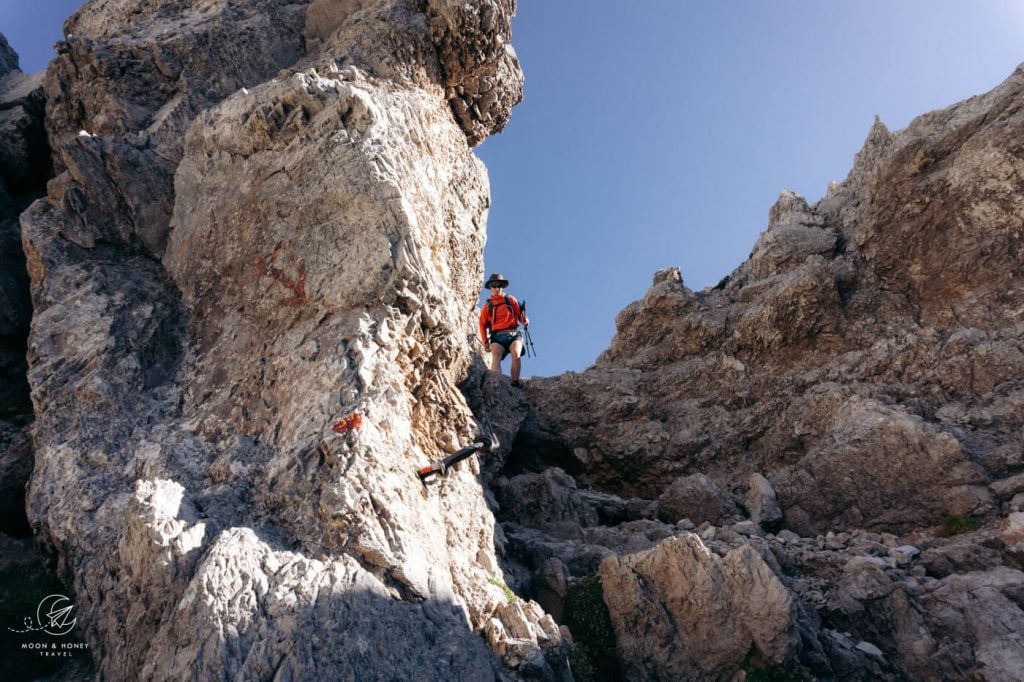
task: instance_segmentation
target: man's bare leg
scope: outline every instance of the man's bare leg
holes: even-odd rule
[[[502,374],[501,365],[502,355],[504,351],[503,347],[500,344],[492,342],[490,345],[491,353],[491,370],[499,374]]]
[[[510,353],[512,358],[511,363],[511,377],[513,381],[518,381],[519,379],[521,367],[521,356],[523,348],[522,340],[515,340],[510,347]]]

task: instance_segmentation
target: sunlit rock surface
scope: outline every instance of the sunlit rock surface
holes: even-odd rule
[[[101,671],[111,679],[231,676],[248,679],[378,676],[478,679],[518,674],[550,678],[563,674],[562,632],[535,603],[510,609],[495,548],[495,524],[474,458],[429,490],[418,479],[416,469],[474,439],[480,429],[457,386],[469,373],[472,312],[479,283],[489,194],[486,172],[470,148],[503,126],[521,93],[522,77],[509,39],[514,2],[223,2],[89,2],[71,18],[45,82],[48,133],[59,175],[21,219],[35,311],[28,352],[35,422],[36,461],[27,502],[36,535],[59,557]]]

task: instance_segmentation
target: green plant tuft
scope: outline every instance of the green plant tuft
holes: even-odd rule
[[[975,519],[971,517],[962,515],[949,515],[944,518],[940,528],[935,534],[940,537],[949,537],[975,530],[980,526],[979,522]]]
[[[503,582],[493,578],[488,581],[497,587],[501,588],[509,604],[514,604],[518,599],[517,595]]]
[[[784,665],[776,665],[746,671],[745,682],[802,682],[807,678],[803,675],[791,663]]]
[[[596,574],[581,580],[567,590],[563,605],[563,619],[572,634],[575,645],[569,659],[574,678],[580,682],[609,682],[620,678],[615,652],[615,637],[609,614],[603,599],[601,582]]]

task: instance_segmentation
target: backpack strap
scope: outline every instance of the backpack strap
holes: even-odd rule
[[[487,299],[488,313],[488,322],[486,326],[490,333],[492,327],[494,311],[494,304],[491,298]],[[510,300],[510,296],[505,294],[501,305],[506,305],[509,309],[510,313],[518,326],[519,321],[516,315],[515,310]]]

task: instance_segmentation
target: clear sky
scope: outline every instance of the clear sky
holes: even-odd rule
[[[712,286],[747,258],[781,189],[793,189],[812,202],[823,196],[829,181],[844,179],[876,115],[893,130],[905,127],[913,117],[986,91],[1003,81],[1024,58],[1024,3],[1020,0],[633,0],[520,0],[512,37],[526,76],[525,96],[503,133],[486,141],[477,151],[489,168],[492,195],[485,272],[501,272],[511,281],[510,292],[527,301],[537,358],[524,359],[524,376],[585,369],[610,344],[617,312],[646,292],[655,269],[678,265],[689,288]],[[76,0],[0,0],[0,28],[20,55],[23,71],[42,69]]]

